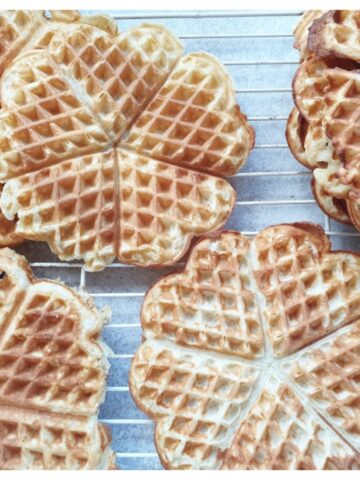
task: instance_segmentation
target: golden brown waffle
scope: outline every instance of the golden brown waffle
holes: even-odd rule
[[[104,129],[113,141],[117,141],[134,119],[145,107],[149,101],[159,89],[181,54],[182,47],[178,40],[169,33],[164,27],[147,24],[143,24],[115,37],[105,34],[89,25],[75,26],[73,31],[60,31],[55,35],[50,44],[49,50],[53,59],[62,70],[64,75],[77,85],[77,93],[80,98],[84,98],[99,119]]]
[[[100,331],[106,316],[97,311],[89,297],[81,297],[69,288],[59,283],[35,279],[24,258],[9,249],[1,249],[0,254],[1,286],[0,297],[0,468],[14,469],[35,468],[108,468],[114,465],[114,457],[110,444],[111,438],[105,427],[99,424],[97,417],[100,404],[104,399],[106,377],[108,366],[105,347],[99,339]]]
[[[225,232],[201,241],[194,247],[184,271],[164,278],[150,289],[145,298],[141,313],[144,341],[135,356],[130,370],[130,388],[137,405],[156,421],[155,443],[162,463],[166,468],[235,469],[263,468],[308,469],[360,469],[359,449],[360,421],[356,412],[360,388],[357,379],[359,367],[358,344],[360,317],[360,257],[353,253],[331,252],[329,242],[321,228],[311,224],[294,224],[271,227],[261,232],[251,242],[237,232]],[[335,365],[322,374],[326,367],[320,366],[319,375],[333,379],[332,390],[340,402],[332,408],[332,397],[327,397],[325,405],[313,386],[314,398],[301,377],[295,380],[290,372],[297,364],[306,370],[314,364],[309,360],[312,351],[324,345]],[[331,338],[345,338],[351,329],[352,342],[344,342],[341,350],[332,347]],[[325,422],[315,403],[318,398],[320,411],[325,406],[329,411]],[[346,385],[338,381],[338,369],[343,369]],[[336,414],[338,404],[343,408],[343,416],[340,420]],[[355,402],[351,408],[345,408],[352,398]],[[345,343],[352,351],[348,359]],[[316,386],[313,375],[308,379]],[[330,334],[330,339],[318,340]]]
[[[165,338],[183,346],[203,348],[223,353],[232,354],[251,359],[261,356],[263,352],[263,338],[259,317],[259,313],[250,281],[251,269],[249,257],[250,242],[243,236],[223,233],[218,240],[203,240],[193,250],[188,261],[186,269],[181,275],[177,274],[166,277],[150,289],[143,306],[142,315],[142,325],[147,336],[158,339]]]
[[[232,81],[216,58],[204,53],[191,53],[181,59],[159,92],[134,125],[125,144],[139,152],[145,153],[155,158],[198,170],[202,170],[218,175],[232,175],[242,166],[254,144],[254,132],[247,122],[246,117],[242,115],[236,102]]]
[[[117,257],[123,262],[137,264],[164,264],[174,261],[183,254],[191,237],[216,229],[226,220],[228,209],[234,203],[235,197],[233,189],[225,180],[194,172],[143,157],[122,149],[112,149],[107,152],[81,157],[13,179],[6,184],[1,206],[8,216],[18,215],[17,232],[25,238],[47,242],[62,260],[82,257],[90,270],[102,269]]]
[[[31,51],[22,55],[3,75],[1,89],[2,110],[0,114],[0,179],[3,181],[30,171],[38,170],[64,159],[98,151],[110,147],[110,141],[102,128],[98,124],[95,116],[85,103],[79,100],[69,82],[65,81],[58,67],[46,52]]]
[[[55,12],[46,30],[48,37],[34,48],[20,54],[1,78],[2,109],[0,113],[0,179],[7,184],[1,197],[1,209],[8,220],[17,220],[16,233],[27,239],[47,241],[56,255],[65,260],[84,258],[87,268],[100,271],[116,257],[121,261],[145,266],[171,264],[184,254],[192,237],[219,229],[229,216],[236,200],[231,186],[219,177],[236,171],[243,163],[254,143],[254,132],[236,105],[233,83],[218,61],[205,53],[189,54],[181,61],[182,47],[177,39],[162,26],[143,24],[119,35],[106,17],[81,17],[75,12]],[[150,140],[144,140],[165,124],[172,124],[165,145],[185,144],[179,156],[170,151],[172,147],[150,148]],[[151,111],[151,125],[144,124],[154,103],[165,102],[163,113]],[[143,131],[141,146],[130,142]],[[174,118],[177,104],[184,111]],[[217,177],[211,177],[203,172],[216,173]],[[170,116],[165,118],[165,106]],[[185,141],[184,132],[190,133]]]
[[[319,18],[315,19],[310,28],[308,40],[308,48],[320,57],[333,55],[348,58],[353,60],[360,61],[360,10],[333,10],[328,12]]]
[[[76,158],[9,181],[6,185],[2,201],[2,209],[18,217],[17,230],[24,238],[48,242],[51,248],[62,259],[66,260],[82,257],[90,269],[97,270],[112,262],[116,255],[116,247],[118,235],[115,207],[116,199],[115,184],[115,153],[113,149],[108,152]]]
[[[122,149],[117,149],[120,199],[119,226],[119,249],[117,254],[120,261],[139,265],[172,263],[183,256],[192,236],[215,230],[224,224],[228,217],[228,213],[235,201],[235,192],[228,182],[223,179],[181,168],[132,153]]]

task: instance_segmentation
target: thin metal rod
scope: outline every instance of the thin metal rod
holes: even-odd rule
[[[300,16],[304,11],[285,11],[281,12],[271,11],[244,11],[214,12],[196,11],[198,12],[174,13],[149,13],[138,15],[140,14],[126,14],[114,15],[113,18],[117,20],[124,19],[184,19],[191,18],[189,19],[210,18],[226,18],[231,17],[235,18],[250,17],[267,17],[290,16]]]
[[[158,454],[154,452],[143,452],[145,453],[139,452],[117,452],[116,455],[117,457],[122,458],[158,458]]]
[[[233,39],[231,38],[238,39],[242,39],[251,38],[249,39],[258,38],[293,38],[293,34],[273,34],[261,33],[259,34],[205,34],[207,35],[201,34],[191,34],[179,35],[179,38],[187,40],[188,39]]]
[[[253,65],[257,66],[262,65],[298,65],[300,61],[296,60],[290,60],[268,61],[264,60],[256,61],[240,61],[234,60],[236,61],[222,61],[223,65],[228,66],[236,66]]]
[[[314,204],[317,202],[316,201],[312,199],[304,200],[306,199],[302,200],[287,199],[285,200],[275,200],[244,201],[238,201],[237,200],[236,205],[281,205],[300,204]]]
[[[235,92],[238,93],[249,93],[253,94],[262,93],[291,93],[293,89],[289,88],[260,88],[256,89],[236,89]]]

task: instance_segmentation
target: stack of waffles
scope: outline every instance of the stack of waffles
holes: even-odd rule
[[[320,227],[310,224],[276,225],[263,231],[251,241],[237,232],[226,231],[203,240],[195,246],[183,272],[163,278],[149,290],[142,307],[142,322],[144,341],[135,355],[130,372],[131,393],[139,407],[156,421],[155,443],[162,463],[168,469],[360,469],[360,257],[351,253],[331,252],[329,241]]]
[[[100,270],[117,258],[122,262],[146,266],[171,264],[184,254],[192,237],[216,230],[226,221],[234,205],[235,191],[221,176],[234,174],[244,163],[254,143],[254,132],[237,105],[232,81],[219,62],[206,53],[191,53],[184,56],[181,43],[162,26],[144,24],[119,34],[115,22],[104,16],[83,17],[75,12],[54,12],[50,21],[39,12],[4,12],[0,18],[0,66],[3,72],[0,88],[2,107],[0,114],[0,182],[4,183],[0,204],[3,215],[7,220],[17,222],[12,226],[16,237],[47,242],[58,257],[64,260],[83,258],[88,270]]]
[[[83,295],[79,295],[64,285],[56,282],[35,279],[24,258],[9,249],[0,249],[0,469],[105,469],[115,467],[114,454],[111,449],[111,437],[107,429],[98,422],[98,409],[104,398],[108,365],[105,345],[98,339],[106,315],[97,311],[91,299]]]
[[[326,12],[316,11],[307,12],[302,18],[295,31],[295,47],[299,49],[302,62],[293,80],[293,98],[296,106],[290,114],[287,127],[287,138],[290,149],[297,160],[313,172],[312,184],[314,195],[319,205],[329,216],[338,221],[352,224],[360,231],[360,153],[359,149],[360,135],[360,10],[352,11],[339,10]]]

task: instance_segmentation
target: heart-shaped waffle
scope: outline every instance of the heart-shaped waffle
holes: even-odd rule
[[[62,259],[84,258],[87,269],[100,270],[117,258],[121,261],[145,266],[171,264],[184,254],[193,236],[219,229],[230,214],[235,200],[234,190],[225,180],[205,173],[209,172],[221,176],[235,172],[244,162],[254,143],[254,133],[237,106],[232,81],[217,60],[206,54],[189,54],[181,59],[182,47],[174,36],[161,26],[144,24],[118,35],[109,28],[98,28],[91,24],[91,18],[81,19],[60,28],[61,15],[57,14],[50,40],[18,56],[3,75],[1,86],[2,110],[0,114],[0,180],[6,183],[0,202],[2,211],[8,220],[18,219],[15,232],[24,238],[48,242],[53,251]]]
[[[48,469],[109,468],[114,466],[114,456],[110,445],[111,437],[106,428],[98,422],[97,415],[105,393],[106,376],[108,369],[105,347],[98,338],[106,316],[98,312],[90,298],[81,296],[64,285],[51,281],[35,279],[24,258],[9,249],[0,249],[0,334],[1,338],[0,355],[0,469],[17,469],[40,468]]]
[[[359,335],[360,321],[360,257],[349,252],[331,252],[329,242],[321,228],[311,224],[276,225],[262,231],[251,241],[237,232],[225,232],[199,242],[192,251],[184,271],[161,279],[147,292],[141,313],[144,341],[134,358],[130,373],[130,388],[136,403],[157,422],[155,440],[161,461],[166,468],[284,469],[360,469],[359,373],[360,365]]]

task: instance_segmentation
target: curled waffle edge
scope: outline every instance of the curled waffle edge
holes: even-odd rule
[[[360,288],[360,263],[358,255],[347,252],[331,252],[329,241],[320,227],[310,224],[290,224],[270,227],[261,232],[251,241],[237,232],[227,231],[200,241],[193,249],[183,272],[165,277],[158,282],[148,291],[143,304],[141,316],[144,339],[132,362],[129,381],[131,392],[137,405],[156,422],[155,442],[161,461],[166,468],[227,469],[271,468],[300,469],[358,469],[360,429],[357,412],[360,389],[357,378],[360,361],[358,343]],[[333,369],[319,365],[319,384],[314,386],[314,361],[309,361],[313,351],[325,351],[330,358],[333,339],[342,339],[342,358],[338,345],[334,350],[334,361],[348,378],[342,392],[338,371],[334,372],[325,407],[319,392],[325,391]],[[300,364],[306,373],[295,376],[289,372]],[[309,369],[309,388],[301,381]],[[338,419],[338,404],[342,407],[343,419]],[[347,359],[347,349],[351,350],[351,359]],[[334,395],[338,399],[332,409]]]

